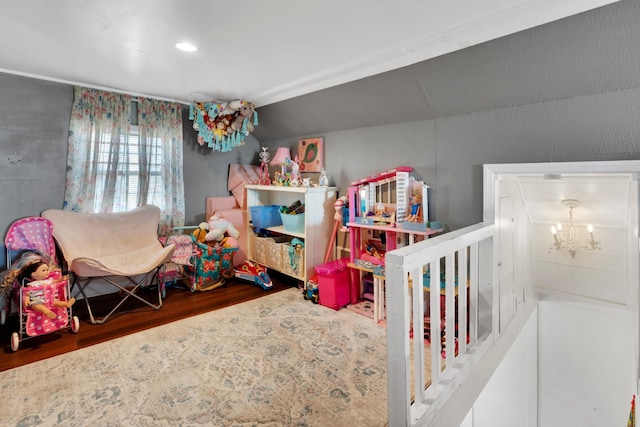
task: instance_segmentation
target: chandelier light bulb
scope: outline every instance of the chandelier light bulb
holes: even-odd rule
[[[553,241],[549,251],[553,250],[560,251],[567,251],[573,259],[579,250],[592,251],[601,249],[599,241],[596,241],[593,234],[594,228],[590,223],[586,227],[589,234],[587,240],[581,230],[573,216],[573,210],[582,204],[577,199],[566,199],[561,202],[563,206],[569,208],[569,215],[563,222],[551,227],[551,231],[553,235]]]

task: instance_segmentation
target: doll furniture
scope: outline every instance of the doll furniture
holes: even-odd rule
[[[374,318],[377,322],[385,318],[384,304],[385,296],[385,274],[384,265],[385,253],[405,245],[415,243],[417,237],[426,238],[441,231],[427,227],[428,211],[428,186],[412,176],[412,167],[399,166],[353,182],[348,189],[349,223],[350,252],[351,284],[351,304],[357,303],[363,292],[363,276],[371,274],[373,279]]]
[[[10,346],[12,351],[17,351],[19,347],[19,343],[28,338],[48,334],[69,327],[73,333],[79,332],[79,319],[75,316],[71,316],[71,307],[58,307],[53,304],[53,300],[60,300],[64,301],[68,300],[70,293],[68,280],[59,274],[56,279],[50,283],[44,283],[37,286],[19,287],[19,332],[12,332]],[[24,304],[27,294],[32,292],[40,292],[44,297],[44,305],[55,313],[56,317],[51,319]]]
[[[15,221],[10,226],[5,236],[6,257],[8,270],[3,275],[0,290],[0,324],[4,326],[8,312],[18,313],[17,297],[17,293],[14,293],[14,283],[6,283],[6,278],[13,266],[19,268],[23,262],[28,261],[28,253],[23,260],[18,258],[23,251],[36,251],[47,259],[44,261],[50,264],[58,264],[55,252],[55,242],[52,235],[52,225],[48,220],[38,217],[26,217]]]
[[[4,287],[7,309],[14,305],[19,317],[19,330],[11,334],[10,349],[17,352],[20,342],[28,338],[50,333],[69,327],[74,334],[79,331],[79,321],[77,317],[72,315],[72,307],[56,307],[52,304],[54,299],[64,301],[69,299],[70,292],[68,279],[62,276],[60,270],[54,270],[50,276],[51,280],[36,286],[23,286],[17,281],[18,273],[23,267],[38,262],[43,262],[49,265],[57,265],[55,242],[52,235],[53,225],[49,220],[41,217],[26,217],[13,222],[7,232],[5,239],[5,245],[7,253],[7,264],[9,268],[6,278],[8,283]],[[43,297],[45,306],[56,314],[55,319],[50,319],[23,304],[26,292],[40,292]]]
[[[140,289],[151,286],[161,265],[169,261],[174,251],[174,245],[163,246],[158,239],[157,231],[160,219],[160,210],[157,206],[147,205],[127,212],[115,213],[82,213],[53,209],[45,210],[41,215],[53,223],[53,235],[61,251],[72,279],[72,288],[76,286],[84,298],[91,324],[103,324],[127,300],[132,297],[156,310],[162,307],[162,285],[157,285],[157,304],[139,294]],[[122,298],[111,310],[108,314],[98,319],[94,315],[86,290],[97,279],[103,279],[96,282],[96,286],[113,285],[118,291]],[[123,286],[117,278],[122,278],[134,286]]]
[[[230,222],[240,233],[238,239],[238,249],[234,257],[234,266],[242,265],[247,258],[247,244],[246,225],[247,217],[246,194],[246,185],[259,182],[261,170],[260,166],[237,164],[229,164],[228,189],[232,194],[228,196],[211,196],[206,198],[205,203],[205,220],[208,221],[214,213],[219,213],[222,218]]]

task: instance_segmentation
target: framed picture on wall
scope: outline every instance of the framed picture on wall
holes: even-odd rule
[[[299,140],[298,147],[299,168],[300,172],[320,172],[324,167],[323,156],[324,140],[321,136],[317,138],[308,138]]]

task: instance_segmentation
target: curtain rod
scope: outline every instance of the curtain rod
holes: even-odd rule
[[[179,103],[185,105],[191,105],[188,101],[166,98],[128,91],[120,90],[112,88],[84,83],[54,78],[35,74],[19,72],[0,68],[0,72],[41,80],[75,86],[80,86],[95,89],[130,95],[137,101],[139,97],[145,98],[149,98],[164,101]]]

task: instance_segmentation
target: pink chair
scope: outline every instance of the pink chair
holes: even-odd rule
[[[234,258],[234,267],[244,263],[247,258],[247,237],[246,225],[247,221],[246,196],[245,184],[258,184],[261,170],[260,166],[236,164],[230,164],[229,168],[228,185],[228,190],[233,194],[229,196],[215,196],[207,197],[205,201],[205,222],[215,213],[219,213],[221,217],[230,222],[240,233],[238,240],[239,247]]]

